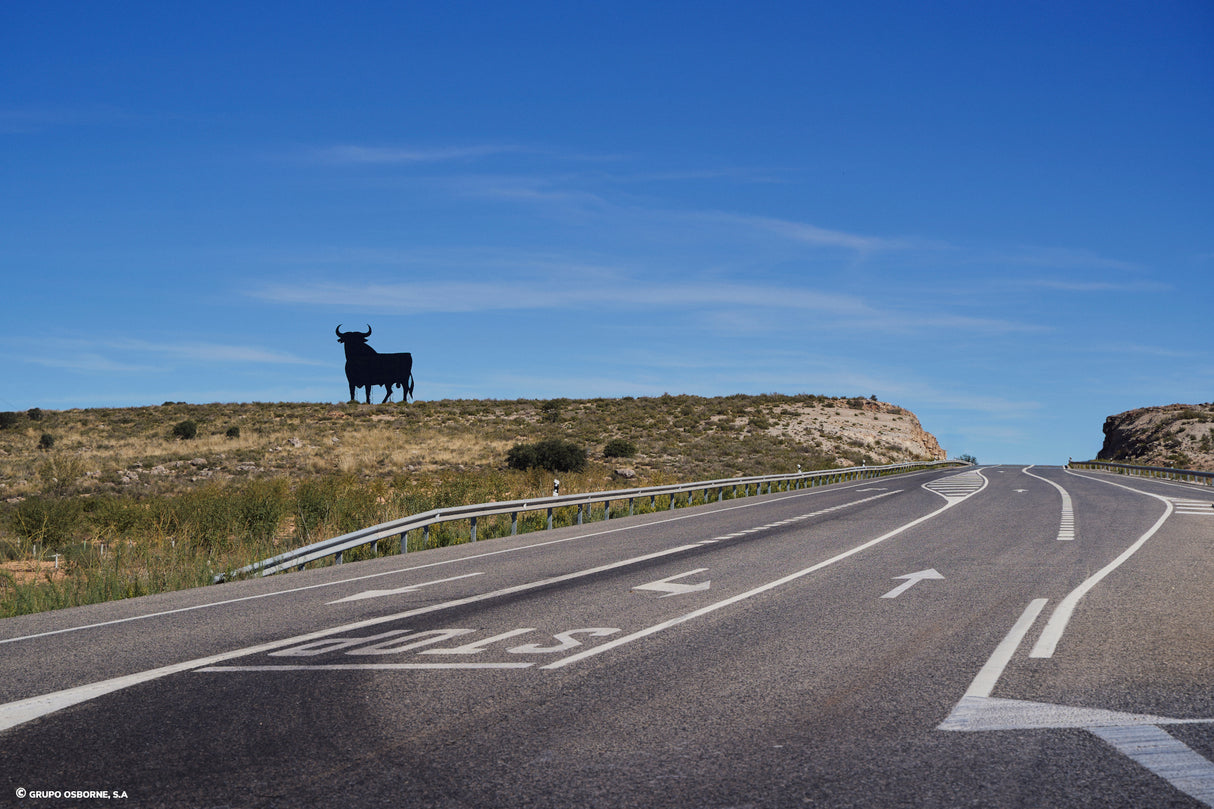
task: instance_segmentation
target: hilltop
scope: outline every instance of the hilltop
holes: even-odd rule
[[[1108,417],[1103,426],[1105,440],[1097,459],[1145,466],[1168,467],[1207,471],[1214,471],[1214,403],[1192,405],[1176,404],[1134,409]]]
[[[813,396],[737,396],[709,398],[692,396],[573,400],[446,400],[384,405],[295,403],[203,404],[168,403],[158,406],[117,409],[104,408],[10,414],[8,429],[0,429],[0,499],[9,500],[34,494],[170,493],[204,482],[271,476],[300,480],[319,474],[339,473],[371,478],[416,478],[503,468],[508,449],[516,443],[561,436],[586,448],[594,471],[605,480],[621,465],[632,469],[643,483],[701,479],[841,466],[943,458],[945,453],[909,410],[872,399]],[[602,448],[614,438],[635,444],[636,455],[622,460],[603,458]],[[176,438],[174,428],[187,420],[197,427],[192,439]]]

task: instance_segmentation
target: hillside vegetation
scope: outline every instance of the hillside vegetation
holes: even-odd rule
[[[1214,472],[1214,403],[1191,405],[1179,404],[1135,409],[1108,417],[1103,427],[1105,439],[1097,459],[1137,465],[1178,468]]]
[[[520,444],[557,439],[586,451],[582,471],[559,473],[564,493],[736,476],[944,457],[944,453],[911,412],[873,399],[768,395],[707,398],[688,396],[579,400],[460,400],[378,405],[292,403],[207,404],[168,403],[155,407],[0,413],[0,616],[205,584],[212,575],[302,544],[436,507],[550,494],[554,474],[541,468],[514,469],[506,462]],[[452,532],[434,531],[431,544],[460,541]]]

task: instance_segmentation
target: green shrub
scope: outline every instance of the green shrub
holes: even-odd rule
[[[541,414],[541,420],[546,423],[555,423],[559,421],[561,417],[563,407],[569,401],[565,399],[554,399],[545,402],[540,406]]]
[[[82,506],[79,499],[30,497],[17,504],[6,516],[9,529],[16,535],[41,546],[44,550],[61,549],[75,540],[75,536],[81,525]]]
[[[27,417],[31,420],[36,421],[40,421],[43,417],[43,413],[40,408],[35,407],[27,411]]]
[[[236,439],[240,437],[241,432],[239,426],[233,426],[227,429],[225,434],[227,438],[232,439]]]
[[[629,458],[635,456],[637,452],[637,448],[635,444],[625,439],[613,439],[604,446],[603,454],[604,458]]]
[[[175,425],[172,429],[172,435],[181,440],[190,440],[195,438],[197,434],[197,424],[192,420],[187,419]]]
[[[17,413],[9,411],[0,412],[0,429],[7,429],[16,426],[19,420],[19,417]]]
[[[507,463],[509,467],[521,470],[540,468],[555,472],[579,472],[584,470],[587,464],[587,458],[585,450],[572,443],[559,439],[549,439],[533,444],[517,444],[507,453]]]
[[[53,448],[55,441],[54,436],[49,433],[43,433],[40,438],[38,448],[45,451]]]

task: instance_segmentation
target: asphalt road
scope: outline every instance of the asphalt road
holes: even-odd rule
[[[776,494],[0,622],[0,799],[15,806],[362,807],[1214,807],[1214,494],[1209,489],[1047,467],[987,467],[910,475]]]

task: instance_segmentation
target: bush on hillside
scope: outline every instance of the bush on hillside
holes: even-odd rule
[[[175,425],[172,429],[172,435],[177,438],[183,440],[190,440],[195,438],[197,434],[197,424],[192,420],[185,420]]]
[[[536,468],[544,469],[555,472],[579,472],[584,470],[587,464],[587,456],[585,450],[570,442],[559,439],[549,439],[532,444],[517,444],[507,452],[507,465],[511,468],[521,470]]]
[[[624,458],[636,456],[637,448],[634,443],[625,439],[614,439],[606,443],[603,452],[604,458]]]

